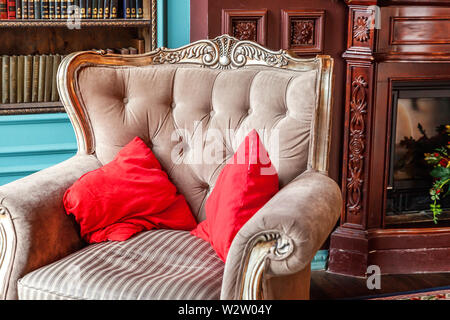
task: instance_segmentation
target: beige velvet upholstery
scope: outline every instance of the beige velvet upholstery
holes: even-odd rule
[[[310,262],[331,231],[339,216],[342,203],[340,191],[335,182],[327,177],[331,103],[331,76],[332,60],[328,57],[305,60],[296,59],[283,52],[271,52],[256,44],[224,36],[213,40],[204,40],[176,50],[162,50],[136,57],[87,53],[72,54],[63,61],[58,73],[60,94],[74,126],[79,147],[78,155],[64,164],[0,188],[7,225],[17,230],[17,250],[11,254],[11,272],[2,265],[0,271],[8,275],[8,286],[3,291],[7,298],[17,298],[16,281],[31,271],[43,267],[20,280],[23,297],[59,298],[67,296],[62,288],[48,294],[35,283],[54,283],[49,280],[34,281],[44,274],[51,274],[48,264],[77,250],[81,242],[69,217],[64,214],[61,201],[64,190],[82,174],[110,162],[121,148],[136,136],[141,137],[152,149],[173,182],[185,197],[199,222],[205,219],[204,205],[226,160],[230,158],[244,138],[253,129],[257,129],[280,178],[280,192],[263,207],[239,232],[232,244],[224,269],[220,290],[221,299],[264,298],[308,298]],[[32,190],[33,200],[20,202],[21,190]],[[35,239],[55,232],[48,243],[35,244]],[[195,291],[181,298],[208,298]],[[81,298],[98,298],[98,292],[90,291]],[[55,223],[43,226],[42,215]],[[204,260],[191,257],[196,264]],[[286,286],[290,279],[297,284]],[[56,248],[45,249],[58,242]],[[161,299],[174,297],[157,295]],[[91,252],[90,246],[82,250]],[[212,267],[203,263],[202,268]],[[211,294],[209,298],[219,297]],[[150,279],[155,275],[147,274]]]
[[[205,219],[204,206],[205,200],[223,166],[223,162],[233,155],[243,138],[253,129],[265,130],[261,140],[271,155],[272,142],[279,143],[279,160],[275,163],[282,187],[306,169],[312,116],[317,97],[316,92],[317,70],[301,73],[262,69],[224,71],[172,66],[124,67],[87,67],[80,70],[78,79],[80,96],[86,108],[95,137],[96,155],[103,164],[112,160],[118,151],[136,136],[140,136],[149,145],[179,190],[183,193],[199,221]],[[198,154],[203,155],[201,148],[207,151],[210,144],[216,143],[217,137],[223,147],[220,163],[207,164],[193,158]],[[175,157],[181,164],[174,163],[172,157],[173,151],[179,142],[184,143],[182,152]],[[210,129],[217,129],[221,136],[210,134]],[[270,137],[276,130],[279,135],[279,140]],[[235,134],[228,132],[229,128],[235,130]]]

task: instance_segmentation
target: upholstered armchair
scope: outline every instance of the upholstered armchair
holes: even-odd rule
[[[314,256],[329,235],[338,219],[342,205],[341,193],[336,183],[327,176],[330,139],[333,61],[328,55],[309,59],[299,59],[284,51],[274,52],[250,41],[241,41],[225,35],[212,40],[202,40],[177,49],[161,49],[142,55],[118,55],[92,51],[74,53],[64,59],[58,71],[58,86],[60,95],[77,137],[78,153],[69,160],[12,183],[0,187],[0,298],[9,299],[309,299],[310,264]],[[66,214],[62,202],[63,194],[80,176],[111,161],[120,149],[137,135],[150,146],[172,181],[186,198],[193,213],[199,222],[205,219],[204,205],[226,160],[231,157],[244,136],[252,129],[265,130],[261,138],[279,174],[280,191],[244,225],[232,242],[226,263],[222,262],[208,243],[191,235],[188,231],[162,230],[145,231],[123,242],[112,241],[88,245],[81,240],[77,226],[72,217]],[[217,163],[191,161],[198,145],[206,147],[211,143],[210,128],[220,132],[224,161]],[[194,143],[194,136],[201,138],[201,144]],[[184,145],[181,152],[174,146]]]

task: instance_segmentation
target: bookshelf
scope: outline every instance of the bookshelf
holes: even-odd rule
[[[118,18],[110,19],[79,19],[79,28],[68,28],[67,19],[0,19],[0,62],[2,56],[55,55],[65,55],[78,51],[115,49],[115,53],[120,53],[119,48],[137,48],[139,54],[151,51],[156,49],[156,0],[143,0],[143,15],[141,19],[123,18],[123,14],[119,11]],[[38,102],[3,103],[0,99],[0,115],[14,115],[40,113],[54,113],[65,112],[60,101]],[[119,0],[120,7],[124,0]]]

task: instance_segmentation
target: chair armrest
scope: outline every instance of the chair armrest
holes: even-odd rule
[[[19,278],[36,269],[59,259],[79,249],[83,244],[74,220],[65,213],[62,200],[65,191],[82,175],[89,171],[99,168],[101,164],[95,156],[83,155],[77,155],[59,164],[0,187],[0,299],[17,299],[16,283]]]
[[[224,276],[221,295],[221,299],[261,298],[257,293],[265,283],[263,277],[268,277],[292,275],[301,271],[308,267],[314,256],[329,235],[339,218],[343,202],[341,192],[336,182],[324,174],[313,171],[306,171],[283,188],[243,226],[234,239],[230,248],[225,266]],[[248,284],[255,288],[247,288]]]

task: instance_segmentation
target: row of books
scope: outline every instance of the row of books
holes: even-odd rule
[[[54,102],[59,101],[59,97],[56,84],[56,74],[60,63],[64,55],[57,54],[53,55],[28,55],[12,56],[4,55],[0,57],[0,69],[1,73],[0,86],[0,100],[2,104],[42,102]],[[133,47],[110,49],[104,49],[107,53],[130,54],[138,54],[138,49]]]
[[[60,19],[77,18],[78,13],[80,19],[143,19],[143,0],[0,0],[0,19],[24,19],[28,20],[45,19]]]
[[[26,55],[14,56],[3,55],[1,58],[1,79],[0,84],[1,104],[16,103],[43,102],[59,101],[59,97],[56,84],[56,75],[59,64],[64,56],[57,54],[55,55]]]

